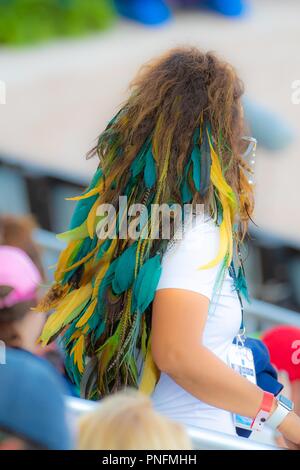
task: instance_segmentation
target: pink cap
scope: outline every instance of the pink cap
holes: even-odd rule
[[[8,286],[14,289],[5,297],[0,299],[0,309],[7,307],[11,307],[18,303],[35,299],[37,290],[42,278],[36,266],[25,252],[18,248],[10,246],[0,246],[0,286]]]

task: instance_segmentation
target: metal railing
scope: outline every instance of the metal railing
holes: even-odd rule
[[[252,299],[250,304],[245,305],[245,319],[246,327],[248,332],[257,331],[262,331],[270,326],[282,324],[293,326],[300,327],[300,314],[291,310],[271,304],[270,303],[255,299]]]
[[[279,448],[274,446],[264,444],[244,438],[230,435],[219,432],[198,428],[192,428],[186,427],[187,431],[195,450],[279,450]],[[66,400],[67,412],[75,419],[88,412],[92,411],[99,403],[72,397],[67,397]]]

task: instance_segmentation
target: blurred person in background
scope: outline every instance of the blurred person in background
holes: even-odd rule
[[[35,265],[40,273],[41,279],[45,281],[45,273],[41,256],[42,254],[39,248],[33,239],[33,232],[37,227],[33,217],[28,215],[26,216],[17,216],[1,214],[0,217],[0,245],[5,245],[18,247],[28,255]]]
[[[65,377],[65,372],[63,355],[55,342],[45,348],[41,348],[37,342],[46,319],[44,315],[32,310],[35,308],[41,294],[42,284],[46,282],[45,272],[42,261],[42,253],[33,238],[33,232],[36,227],[33,217],[29,216],[18,217],[10,215],[0,215],[0,275],[2,280],[0,287],[0,340],[4,341],[7,346],[25,349],[48,360]],[[21,297],[17,299],[15,304],[8,307],[1,303],[1,297],[5,298],[9,288],[6,284],[16,282],[20,288],[23,283],[25,289],[29,289],[33,295],[30,301],[23,302]],[[72,395],[77,395],[74,388],[68,381],[69,390]],[[18,250],[12,250],[14,246]],[[1,246],[5,249],[1,251]]]
[[[43,360],[24,351],[6,348],[6,363],[0,365],[0,450],[69,450],[71,446],[71,439],[65,413],[64,395],[66,391],[62,380],[53,367]]]
[[[79,450],[191,450],[192,446],[190,440],[183,427],[158,414],[154,409],[151,400],[146,396],[133,390],[128,390],[125,392],[120,392],[104,399],[93,412],[87,414],[80,419],[79,426],[78,446]]]
[[[41,275],[37,267],[25,252],[17,247],[2,245],[0,248],[0,338],[7,346],[24,349],[29,351],[35,353],[37,347],[36,342],[43,327],[45,320],[45,315],[32,310],[37,305],[38,299],[38,292],[42,279]]]
[[[38,307],[43,311],[52,311],[40,338],[45,345],[58,335],[62,335],[66,350],[66,363],[70,375],[86,398],[100,398],[125,386],[135,386],[152,395],[156,410],[170,418],[188,426],[218,430],[235,435],[233,413],[251,418],[252,426],[260,427],[267,420],[280,430],[288,440],[300,446],[300,419],[292,410],[292,404],[282,412],[283,405],[274,396],[243,377],[228,365],[233,339],[243,332],[242,299],[248,298],[243,265],[243,242],[254,207],[251,170],[243,157],[252,149],[253,139],[246,136],[242,104],[243,86],[232,66],[210,53],[205,53],[195,48],[178,48],[147,64],[134,80],[129,98],[101,135],[92,154],[99,154],[100,163],[90,186],[78,200],[69,231],[64,235],[69,244],[60,256],[55,276],[55,283]],[[185,223],[183,237],[176,237],[176,216],[171,217],[171,233],[164,238],[161,215],[152,206],[172,206],[175,201],[180,207],[183,218],[185,209],[193,209],[191,224]],[[125,217],[119,196],[126,196],[130,204],[142,204],[147,217],[139,221],[140,231],[122,232],[122,221]],[[120,220],[112,222],[99,211],[104,203],[110,203]],[[204,206],[204,214],[198,213],[197,204]]]
[[[32,234],[36,226],[34,219],[30,216],[19,217],[10,215],[0,215],[0,270],[1,274],[0,289],[0,339],[4,341],[8,346],[26,349],[34,353],[38,353],[38,347],[36,343],[46,317],[30,310],[38,303],[38,292],[43,281],[45,281],[45,272],[42,264],[41,253],[33,238]],[[15,283],[15,288],[23,293],[16,297],[9,302],[10,305],[5,305],[5,298],[13,287],[13,283]]]
[[[283,377],[286,376],[287,381],[286,388],[289,388],[291,398],[295,404],[295,412],[300,416],[300,328],[285,325],[281,325],[269,329],[263,333],[261,339],[267,347],[270,354],[271,362],[277,370]]]

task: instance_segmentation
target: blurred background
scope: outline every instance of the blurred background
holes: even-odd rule
[[[299,146],[300,124],[300,79],[299,28],[300,4],[299,0],[169,0],[0,0],[0,213],[33,214],[40,228],[35,231],[35,238],[42,248],[46,268],[55,262],[61,246],[54,234],[67,228],[74,205],[63,198],[80,193],[87,184],[97,165],[96,159],[86,161],[85,156],[110,117],[126,97],[128,84],[142,63],[171,47],[188,44],[216,52],[234,65],[245,84],[245,112],[251,134],[258,139],[255,174],[256,192],[256,208],[248,248],[247,269],[253,297],[264,302],[259,324],[254,329],[261,329],[266,319],[283,313],[300,312],[300,165]],[[287,310],[270,309],[273,304]],[[53,271],[47,269],[49,281]]]

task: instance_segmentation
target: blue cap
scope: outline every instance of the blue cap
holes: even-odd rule
[[[70,432],[67,425],[64,399],[65,389],[63,381],[54,368],[43,359],[37,357],[28,352],[18,349],[6,349],[6,364],[0,364],[0,427],[8,431],[51,450],[67,450],[71,448]]]

